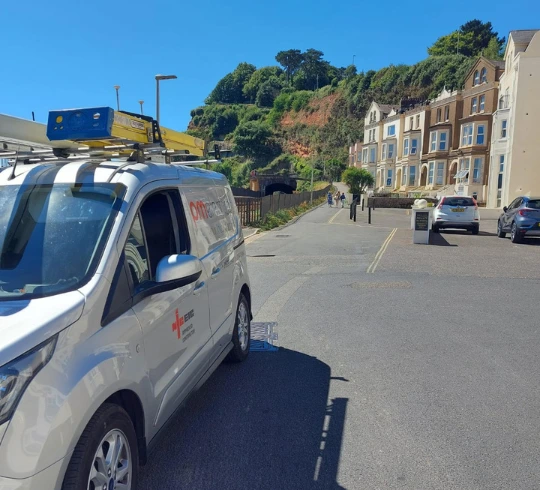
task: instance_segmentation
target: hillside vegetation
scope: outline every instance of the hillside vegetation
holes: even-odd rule
[[[468,72],[480,54],[492,59],[500,59],[505,40],[492,30],[491,23],[472,20],[455,31],[438,39],[428,50],[429,57],[413,65],[391,65],[376,71],[357,72],[355,66],[337,68],[325,60],[323,52],[315,49],[281,51],[275,56],[279,65],[259,68],[246,62],[240,63],[235,70],[221,79],[205,101],[205,105],[191,111],[190,133],[208,140],[225,140],[230,142],[238,156],[226,159],[214,168],[226,175],[233,185],[242,186],[248,182],[250,170],[257,169],[261,172],[295,172],[307,178],[311,175],[311,167],[315,167],[315,180],[338,178],[345,165],[347,157],[347,146],[363,137],[363,118],[372,100],[389,104],[399,104],[402,99],[411,98],[426,100],[435,96],[445,87],[449,89],[461,88]]]

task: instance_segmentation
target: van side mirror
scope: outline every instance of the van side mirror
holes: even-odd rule
[[[158,264],[156,272],[156,283],[160,284],[174,282],[179,284],[174,287],[182,287],[196,281],[200,276],[202,272],[202,266],[201,262],[197,257],[190,255],[177,254],[168,256],[162,258]]]
[[[506,206],[505,207],[504,205],[503,210],[505,213],[508,211],[508,207]]]

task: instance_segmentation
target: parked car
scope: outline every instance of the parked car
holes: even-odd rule
[[[445,229],[449,228],[470,230],[476,236],[479,232],[480,216],[476,200],[472,197],[464,196],[443,196],[433,211],[432,231],[438,233],[440,229]]]
[[[516,198],[508,207],[503,207],[503,212],[499,218],[498,222],[497,233],[498,237],[503,238],[509,233],[513,243],[521,243],[526,236],[540,236],[540,197],[533,197],[524,196]]]
[[[11,171],[0,170],[0,396],[0,489],[26,490],[137,489],[138,466],[145,463],[149,449],[189,395],[202,385],[224,358],[240,362],[248,357],[250,341],[251,297],[244,241],[233,195],[224,175],[183,166],[112,161],[19,165],[12,179]]]

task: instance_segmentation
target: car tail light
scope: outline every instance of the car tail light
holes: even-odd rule
[[[442,209],[444,202],[445,198],[443,196],[438,206],[437,205],[437,209],[440,209],[438,210]]]
[[[518,211],[518,213],[520,216],[524,216],[524,217],[528,215],[529,214],[529,210],[523,209],[522,209]]]

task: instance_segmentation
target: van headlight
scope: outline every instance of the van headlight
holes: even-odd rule
[[[28,385],[36,375],[50,360],[56,346],[57,336],[56,336],[43,343],[0,368],[0,425],[10,419],[19,401]]]

